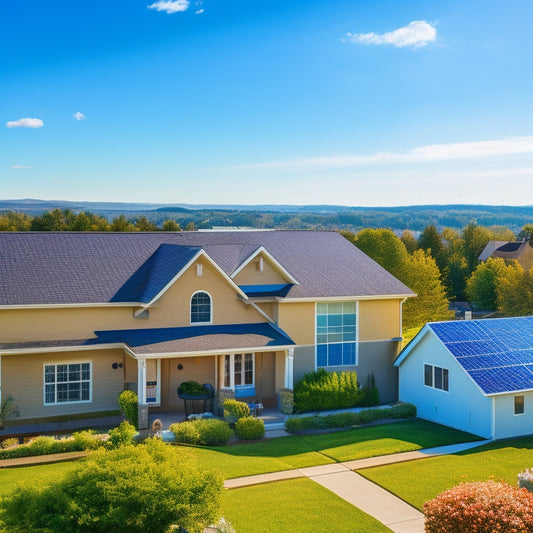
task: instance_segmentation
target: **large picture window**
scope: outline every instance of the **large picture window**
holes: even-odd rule
[[[190,318],[191,324],[198,323],[211,323],[211,299],[210,295],[206,292],[201,291],[194,294],[191,299],[191,311]]]
[[[337,303],[317,303],[316,320],[317,366],[320,367],[350,365],[356,365],[356,302],[341,302]]]
[[[448,369],[443,368],[426,364],[424,366],[424,384],[429,387],[435,388],[440,390],[449,391],[449,373]]]
[[[92,399],[92,364],[89,362],[71,363],[44,364],[44,404],[47,405],[71,403],[84,402],[90,402]]]

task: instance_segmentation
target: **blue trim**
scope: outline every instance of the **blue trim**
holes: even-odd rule
[[[240,398],[252,396],[255,396],[256,392],[255,391],[255,385],[243,385],[241,386],[235,386],[235,398]]]

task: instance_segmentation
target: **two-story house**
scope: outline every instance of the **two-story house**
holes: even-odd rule
[[[392,364],[400,349],[402,302],[414,293],[336,232],[309,231],[232,231],[224,232],[126,233],[0,233],[0,397],[13,396],[22,420],[117,409],[117,395],[126,387],[137,390],[140,404],[166,410],[183,409],[176,390],[182,382],[190,380],[212,384],[216,391],[232,391],[236,397],[276,405],[277,390],[290,386],[306,372],[320,368],[357,371],[361,384],[373,372],[383,401],[397,400],[397,373]]]

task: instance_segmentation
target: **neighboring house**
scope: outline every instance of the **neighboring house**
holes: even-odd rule
[[[400,347],[402,302],[414,293],[336,232],[302,231],[238,231],[228,232],[124,233],[0,233],[0,353],[1,397],[13,396],[22,420],[76,413],[117,409],[117,397],[124,388],[137,390],[140,404],[167,410],[184,409],[175,391],[187,379],[212,384],[216,392],[276,406],[278,389],[292,386],[304,373],[318,368],[356,370],[363,385],[372,372],[384,401],[397,400],[397,370],[392,366]]]
[[[478,258],[481,261],[485,261],[490,257],[498,257],[507,260],[517,260],[524,270],[530,270],[533,266],[533,248],[529,245],[529,240],[523,241],[513,241],[509,242],[505,241],[489,241],[489,242],[481,253]]]
[[[488,438],[499,439],[533,434],[533,317],[456,321],[426,324],[417,335],[402,352],[395,363],[399,370],[399,400],[416,404],[419,417]]]

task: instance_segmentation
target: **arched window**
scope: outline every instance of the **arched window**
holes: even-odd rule
[[[210,295],[206,292],[200,291],[192,295],[191,302],[191,323],[211,323],[211,299]]]

